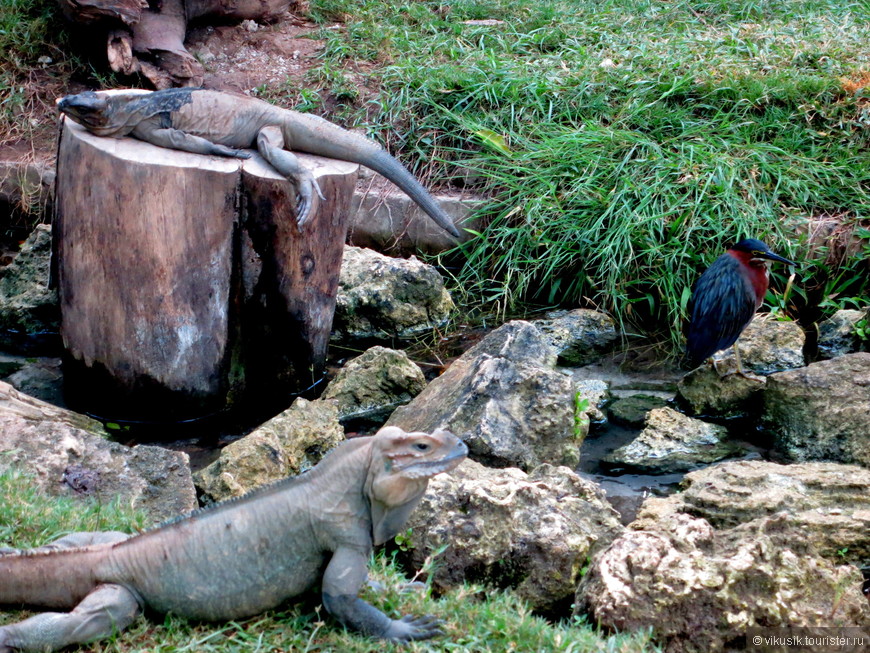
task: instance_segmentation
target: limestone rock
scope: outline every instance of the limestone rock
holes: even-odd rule
[[[818,327],[818,353],[820,358],[829,359],[857,351],[859,347],[859,340],[856,328],[860,321],[870,318],[870,309],[859,310],[849,309],[837,310],[834,315],[820,323]]]
[[[870,606],[861,591],[862,575],[855,566],[837,565],[813,555],[798,538],[782,537],[779,517],[768,517],[725,533],[717,532],[704,520],[679,513],[660,531],[630,530],[614,541],[606,551],[596,557],[577,588],[575,611],[590,614],[593,621],[609,629],[632,630],[651,626],[655,637],[664,641],[668,652],[720,652],[753,627],[799,627],[803,626],[858,627],[870,624]]]
[[[409,402],[426,387],[425,377],[419,367],[411,361],[405,353],[383,347],[377,346],[369,349],[361,355],[348,361],[326,387],[321,398],[334,400],[338,408],[339,420],[363,419],[383,422],[395,408]]]
[[[608,505],[600,489],[564,467],[542,465],[527,475],[516,468],[490,469],[466,460],[449,475],[440,475],[432,479],[420,505],[408,521],[407,539],[413,564],[419,568],[427,556],[445,545],[432,579],[437,587],[444,589],[466,582],[480,582],[500,588],[512,587],[537,610],[550,610],[571,597],[589,557],[603,548],[623,531],[616,512]]]
[[[750,522],[779,514],[782,520],[780,527],[782,531],[790,531],[795,539],[805,543],[822,556],[836,562],[850,562],[862,567],[870,566],[870,470],[857,466],[832,463],[810,463],[786,465],[763,461],[730,461],[688,473],[682,483],[682,491],[664,498],[650,498],[645,501],[632,528],[643,530],[655,530],[672,521],[675,514],[682,513],[703,518],[718,530],[729,529]]]
[[[474,459],[497,467],[516,466],[529,470],[544,462],[576,466],[579,461],[579,447],[588,432],[588,422],[575,426],[572,382],[569,377],[541,364],[550,348],[538,329],[528,322],[514,321],[502,326],[460,357],[439,377],[435,379],[410,404],[398,408],[386,424],[427,432],[442,427],[456,433],[466,442]]]
[[[617,399],[607,407],[610,420],[614,423],[634,427],[643,426],[651,410],[665,407],[668,403],[665,399],[657,396],[644,394],[637,394]]]
[[[569,366],[581,366],[594,362],[604,353],[610,350],[618,337],[615,321],[610,317],[597,311],[586,309],[576,309],[569,311],[554,311],[547,314],[544,319],[536,320],[532,322],[551,342],[558,356],[558,364]]]
[[[312,467],[330,450],[344,440],[344,433],[338,421],[338,409],[332,401],[309,401],[299,398],[286,410],[262,425],[244,437],[224,447],[218,460],[196,474],[193,479],[206,501],[218,501],[239,496],[257,487],[306,470]]]
[[[445,324],[454,305],[440,275],[434,267],[425,264],[413,257],[406,259],[390,258],[364,248],[346,247],[344,251],[333,326],[335,338],[385,338],[409,336],[425,332]]]
[[[20,392],[42,400],[54,405],[66,408],[63,393],[63,379],[62,362],[60,358],[41,357],[33,359],[26,359],[19,369],[10,374],[5,380]]]
[[[610,384],[603,380],[597,379],[583,379],[574,381],[573,385],[574,391],[580,400],[586,400],[588,403],[586,413],[593,422],[602,422],[606,420],[606,416],[603,410],[603,406],[611,399]]]
[[[767,381],[767,377],[750,377],[733,374],[722,376],[710,365],[704,364],[686,374],[678,383],[678,396],[693,414],[715,415],[721,418],[740,417],[755,413],[760,409],[762,393]]]
[[[0,466],[15,465],[33,474],[44,489],[53,494],[88,494],[104,502],[119,497],[134,507],[144,510],[155,523],[189,512],[198,506],[190,472],[187,454],[147,445],[128,447],[108,440],[100,423],[83,415],[62,409],[20,393],[8,384],[0,382],[0,453]]]
[[[645,428],[635,440],[617,449],[601,461],[611,468],[627,469],[639,473],[668,474],[691,469],[720,460],[736,452],[737,448],[726,441],[728,435],[726,428],[686,416],[668,407],[649,411]]]
[[[735,346],[739,351],[740,358],[744,371],[759,375],[767,375],[777,372],[802,367],[805,363],[803,352],[806,337],[800,326],[796,322],[774,320],[768,315],[758,314],[742,333]],[[718,368],[723,371],[736,370],[736,360],[733,347],[714,355]]]
[[[774,434],[776,448],[793,461],[826,460],[870,466],[870,353],[855,353],[769,376],[764,396],[764,423]]]
[[[27,351],[33,347],[42,347],[58,342],[59,310],[56,290],[48,288],[51,247],[51,225],[41,224],[32,232],[11,264],[0,273],[0,341],[4,346]]]
[[[800,326],[793,322],[774,321],[765,315],[757,315],[741,335],[736,344],[744,371],[756,377],[750,378],[728,373],[737,370],[733,347],[715,354],[716,370],[706,363],[685,375],[678,385],[678,395],[695,414],[714,414],[720,417],[732,417],[745,416],[757,411],[767,375],[781,371],[800,367],[804,365],[803,349],[805,336]]]

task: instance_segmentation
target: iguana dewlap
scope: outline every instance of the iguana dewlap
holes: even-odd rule
[[[367,565],[373,545],[385,542],[399,532],[426,489],[430,477],[455,468],[467,455],[467,447],[450,432],[407,433],[396,427],[385,427],[377,435],[344,442],[308,473],[256,490],[238,499],[224,502],[130,538],[121,533],[75,533],[38,550],[0,554],[0,604],[37,606],[71,612],[45,612],[18,623],[0,627],[0,652],[56,650],[65,646],[101,638],[128,626],[145,608],[195,619],[224,620],[246,617],[274,607],[320,584],[325,608],[347,627],[372,636],[399,641],[428,638],[440,633],[437,620],[431,617],[392,619],[357,597],[367,577]]]
[[[439,225],[454,236],[460,235],[452,221],[410,172],[375,142],[340,127],[320,117],[288,110],[248,96],[204,89],[177,88],[145,93],[141,91],[88,92],[67,96],[58,101],[58,109],[96,135],[117,137],[131,136],[159,146],[196,153],[246,158],[251,155],[239,149],[256,147],[264,158],[282,175],[295,182],[298,197],[297,222],[301,227],[309,216],[314,193],[321,194],[314,178],[300,163],[291,150],[362,164],[381,174],[404,191]]]

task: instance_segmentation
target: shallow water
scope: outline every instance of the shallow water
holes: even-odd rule
[[[659,474],[643,474],[623,473],[606,469],[599,463],[603,458],[616,449],[630,442],[639,435],[641,429],[622,426],[606,422],[592,424],[588,435],[581,447],[581,462],[576,471],[582,477],[598,484],[605,490],[608,502],[619,512],[622,523],[626,525],[634,520],[643,501],[650,496],[666,496],[676,491],[686,473]],[[752,422],[747,420],[732,420],[728,422],[721,422],[729,431],[731,441],[743,447],[745,453],[725,460],[770,459],[766,434],[754,427]]]

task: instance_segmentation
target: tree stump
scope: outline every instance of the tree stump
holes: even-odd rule
[[[198,155],[157,147],[137,140],[96,137],[72,121],[63,119],[58,150],[54,235],[67,401],[71,407],[118,421],[182,421],[224,412],[242,404],[289,404],[289,395],[307,388],[322,376],[334,308],[349,209],[358,165],[301,154],[327,199],[318,203],[301,232],[295,222],[295,188],[257,155],[247,160]]]

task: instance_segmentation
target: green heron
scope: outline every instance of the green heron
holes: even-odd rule
[[[769,280],[769,267],[774,260],[794,267],[794,263],[772,252],[765,243],[756,239],[744,239],[719,256],[698,280],[693,288],[690,306],[690,322],[688,326],[686,352],[690,368],[695,368],[716,352],[732,346],[749,323],[760,306],[767,291]],[[743,374],[739,357],[735,348],[738,374]]]

